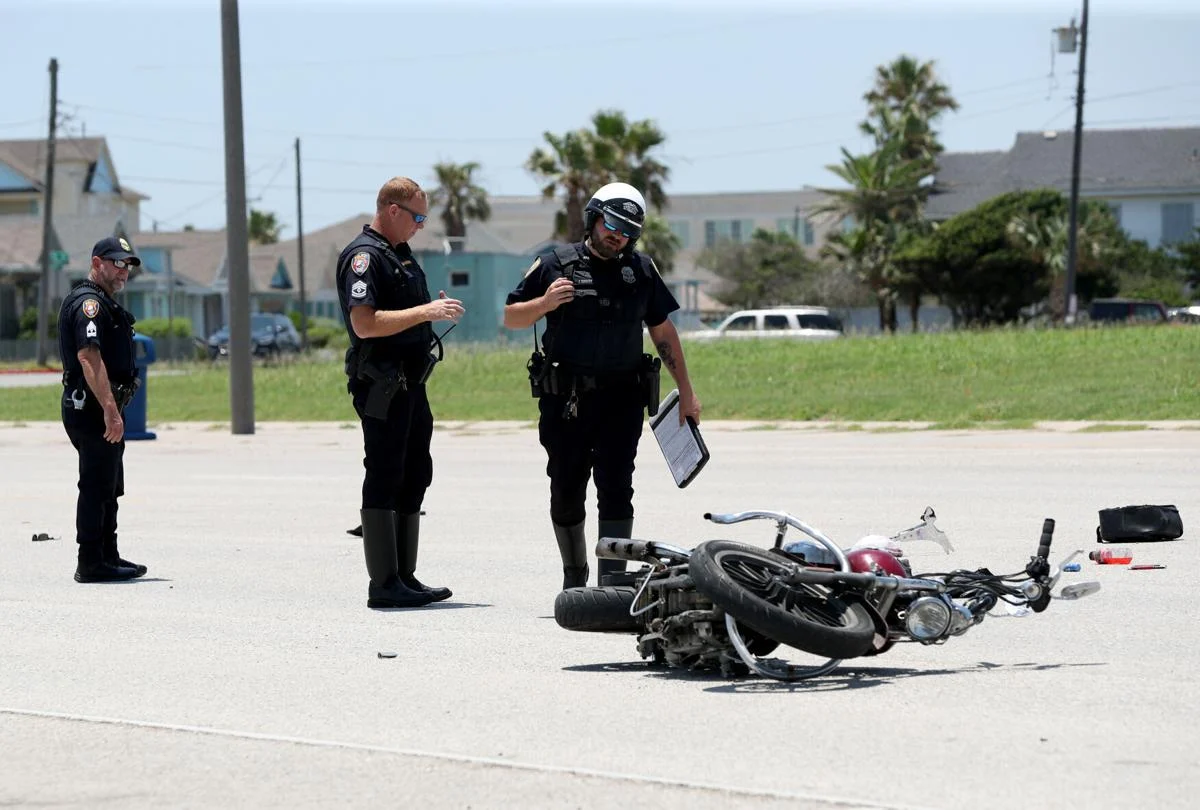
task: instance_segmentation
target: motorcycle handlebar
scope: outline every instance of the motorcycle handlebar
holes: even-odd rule
[[[1055,527],[1055,520],[1050,518],[1045,518],[1036,557],[1047,559],[1049,554],[1053,534]]]

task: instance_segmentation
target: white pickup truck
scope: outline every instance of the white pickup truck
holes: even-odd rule
[[[845,336],[841,321],[824,307],[808,306],[793,306],[739,311],[730,315],[714,328],[682,333],[683,338],[699,340],[770,338],[784,338],[806,340],[826,340],[835,339]]]

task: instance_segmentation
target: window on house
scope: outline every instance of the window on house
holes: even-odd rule
[[[1164,203],[1161,208],[1162,228],[1161,244],[1168,245],[1190,241],[1194,238],[1196,229],[1195,220],[1194,203]]]
[[[459,271],[451,271],[449,277],[451,287],[464,287],[469,286],[469,271],[461,270]]]
[[[780,233],[786,233],[802,244],[808,246],[814,244],[814,230],[811,222],[805,218],[790,217],[792,218],[781,218],[776,220],[776,230]]]
[[[102,156],[94,166],[88,189],[89,192],[112,193],[115,191],[115,184],[113,180],[111,170],[106,159]]]
[[[690,245],[690,222],[679,220],[669,222],[669,228],[679,241],[681,249],[687,249]]]
[[[270,282],[269,287],[273,289],[291,289],[292,285],[284,264],[281,260],[277,265],[276,270]]]

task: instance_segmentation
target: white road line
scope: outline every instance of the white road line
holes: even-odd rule
[[[196,726],[0,707],[1,714],[88,723],[189,733],[228,738],[387,754],[539,773],[554,773],[596,778],[638,784],[647,784],[714,792],[734,796],[806,801],[825,804],[845,810],[921,810],[908,805],[878,803],[823,795],[730,786],[709,783],[567,766],[545,765],[494,758],[329,740],[325,740]]]

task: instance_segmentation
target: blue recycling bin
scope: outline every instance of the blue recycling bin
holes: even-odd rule
[[[153,338],[135,333],[134,337],[135,349],[135,364],[140,384],[136,393],[124,412],[125,432],[123,437],[127,440],[156,440],[156,434],[146,430],[147,397],[148,387],[148,366],[156,361],[156,353]]]

